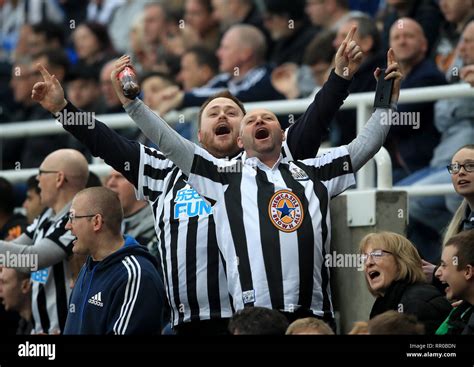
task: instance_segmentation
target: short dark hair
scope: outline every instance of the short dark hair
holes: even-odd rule
[[[14,198],[13,187],[11,183],[9,181],[2,177],[0,177],[0,212],[2,212],[6,214],[12,214],[14,209]]]
[[[312,66],[313,65],[323,62],[331,64],[333,58],[336,52],[333,45],[333,41],[336,35],[335,31],[327,30],[328,31],[323,31],[317,34],[309,44],[306,49],[304,56],[304,64]]]
[[[33,175],[28,178],[26,182],[27,191],[33,190],[37,193],[35,194],[40,194],[40,190],[41,191],[38,185],[38,180],[36,179],[36,175]]]
[[[423,324],[419,323],[417,317],[412,314],[400,313],[394,310],[389,310],[372,318],[368,323],[369,334],[376,335],[423,335],[425,332],[425,328]]]
[[[200,46],[195,46],[187,49],[184,53],[185,54],[191,53],[195,55],[197,64],[201,66],[207,65],[212,71],[216,75],[219,71],[219,61],[215,53],[204,47]]]
[[[368,15],[362,15],[358,16],[353,16],[348,19],[347,22],[351,21],[355,21],[358,23],[357,30],[358,33],[361,39],[369,36],[373,39],[373,44],[369,52],[374,53],[378,51],[380,47],[381,43],[381,38],[380,33],[373,18]]]
[[[171,76],[163,72],[157,71],[149,71],[142,74],[139,78],[139,84],[141,85],[145,81],[150,78],[154,77],[158,77],[163,79],[167,81],[171,85],[177,85],[177,84]]]
[[[57,40],[61,47],[65,47],[65,34],[63,29],[61,25],[48,21],[44,21],[39,23],[32,25],[32,29],[33,33],[38,34],[43,34],[48,41],[52,41]]]
[[[204,102],[200,108],[198,118],[198,128],[202,127],[201,126],[202,115],[204,110],[210,102],[217,98],[226,98],[231,100],[236,103],[245,116],[246,112],[245,108],[243,104],[238,98],[233,95],[228,90],[224,90],[222,91],[217,93],[211,96]]]
[[[459,270],[464,269],[468,265],[474,266],[474,229],[463,231],[456,235],[452,237],[446,242],[445,246],[455,246],[457,250],[457,269]]]
[[[33,59],[37,59],[43,56],[47,58],[48,62],[51,66],[58,67],[62,68],[66,76],[70,68],[70,63],[67,55],[64,50],[58,49],[47,49],[39,52],[33,55]]]
[[[288,18],[296,21],[305,19],[305,0],[290,0],[292,1],[284,0],[264,0],[264,6],[267,13],[287,16]]]
[[[236,312],[231,319],[228,327],[231,334],[248,335],[284,335],[288,326],[288,321],[285,316],[276,310],[260,307],[249,307]]]

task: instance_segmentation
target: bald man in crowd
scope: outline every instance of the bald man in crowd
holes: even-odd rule
[[[265,58],[267,47],[267,42],[262,32],[255,26],[239,24],[231,27],[223,36],[217,54],[219,61],[219,69],[221,73],[209,81],[205,86],[185,92],[174,87],[170,87],[160,93],[161,102],[158,107],[159,113],[164,114],[171,110],[195,106],[201,106],[207,98],[227,88],[231,94],[243,102],[262,101],[283,99],[286,97],[276,90],[271,83],[271,67],[265,64]]]
[[[39,183],[41,202],[47,207],[34,221],[21,236],[10,242],[0,240],[0,253],[5,259],[4,265],[26,273],[31,272],[32,290],[32,311],[34,323],[32,334],[57,334],[62,332],[66,320],[68,299],[70,294],[69,283],[71,275],[68,259],[72,253],[72,249],[74,237],[69,230],[65,229],[72,200],[75,195],[85,187],[89,175],[88,164],[85,158],[80,152],[70,149],[62,149],[53,152],[46,157],[40,166],[37,178]]]
[[[122,206],[118,194],[104,187],[92,187],[79,192],[73,200],[66,228],[70,230],[77,238],[74,242],[73,253],[88,256],[86,263],[80,271],[77,282],[78,286],[73,288],[64,334],[161,334],[164,289],[162,281],[158,273],[156,259],[131,236],[122,236],[121,227],[123,216]]]

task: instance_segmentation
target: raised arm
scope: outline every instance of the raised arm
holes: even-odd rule
[[[87,147],[91,152],[93,156],[100,157],[108,164],[121,173],[136,187],[138,186],[138,171],[140,155],[140,147],[138,143],[124,138],[106,125],[98,120],[94,118],[90,124],[70,124],[62,123],[63,128],[69,132]],[[32,91],[32,99],[40,103],[42,107],[54,114],[56,118],[61,116],[65,117],[70,115],[77,116],[86,113],[78,109],[64,98],[64,92],[58,80],[47,71],[42,65],[38,64],[38,68],[43,77],[43,81],[35,84]],[[59,122],[68,120],[58,118]]]
[[[321,142],[323,136],[327,130],[328,126],[348,95],[348,90],[353,76],[358,70],[362,61],[362,51],[353,38],[357,28],[355,25],[348,34],[335,55],[335,68],[331,73],[327,81],[315,96],[314,100],[308,107],[304,114],[293,124],[290,127],[287,134],[287,144],[294,160],[300,160],[314,157],[318,152]]]
[[[374,156],[379,151],[383,144],[390,129],[389,109],[377,108],[368,121],[361,132],[357,136],[347,147],[350,155],[354,172],[358,170]],[[393,89],[391,99],[392,105],[392,109],[396,111],[396,104],[398,100],[402,75],[399,69],[398,63],[396,62],[393,50],[389,49],[387,56],[387,66],[385,80],[394,79]],[[380,77],[381,70],[378,67],[374,74],[376,78]]]
[[[117,77],[118,75],[130,62],[129,56],[122,56],[116,63],[111,75],[111,79],[116,93],[123,105],[126,111],[148,138],[159,147],[160,151],[169,159],[175,163],[186,175],[189,175],[193,161],[195,145],[181,136],[166,123],[161,117],[157,115],[141,101],[137,99],[130,100],[124,96]]]

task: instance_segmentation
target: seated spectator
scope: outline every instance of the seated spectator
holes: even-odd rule
[[[13,187],[9,181],[2,177],[0,177],[0,240],[6,240],[10,241],[20,236],[25,230],[27,226],[27,221],[26,217],[20,214],[14,214],[14,200]]]
[[[71,294],[64,334],[121,334],[157,334],[161,333],[164,289],[162,281],[158,273],[156,260],[130,236],[123,237],[120,229],[123,217],[123,213],[118,195],[107,188],[94,187],[82,190],[73,199],[66,228],[76,237],[73,246],[73,253],[88,256],[86,264],[82,268]],[[87,278],[88,287],[82,286]],[[99,306],[102,312],[97,312]]]
[[[65,46],[65,36],[63,28],[60,24],[45,21],[31,26],[32,31],[29,36],[27,40],[29,54],[32,56],[46,50],[62,50]]]
[[[66,88],[66,92],[70,100],[83,111],[92,112],[99,114],[103,113],[105,111],[105,107],[100,99],[101,93],[98,76],[93,68],[76,65],[70,72],[66,80],[67,84]]]
[[[440,29],[440,33],[434,49],[435,59],[438,69],[445,73],[447,73],[452,66],[453,68],[456,57],[456,46],[458,43],[463,30],[467,23],[474,19],[474,9],[472,0],[440,0],[439,5],[445,19],[442,23]]]
[[[269,61],[276,65],[280,65],[287,62],[295,63],[301,66],[306,48],[309,43],[315,35],[317,30],[312,28],[305,15],[304,10],[304,6],[305,0],[294,0],[290,2],[283,0],[265,0],[265,10],[264,23],[265,27],[269,32],[274,43],[269,59]]]
[[[319,319],[315,318],[305,318],[299,319],[291,323],[286,331],[285,335],[334,335],[333,330],[323,321]]]
[[[446,166],[450,164],[454,155],[460,148],[473,142],[474,132],[474,111],[472,107],[474,97],[457,97],[437,101],[435,105],[435,124],[441,135],[441,141],[434,150],[434,154],[429,166],[416,172],[399,182],[400,185],[416,185],[447,184],[452,182],[446,171]],[[452,215],[461,202],[460,197],[453,195],[427,196],[410,198],[410,221],[408,235],[418,248],[423,249],[422,254],[425,259],[431,262],[437,261],[440,253],[440,233],[447,225]],[[464,30],[458,46],[459,55],[464,66],[474,65],[474,49],[471,45],[471,41],[474,37],[474,21],[470,21]]]
[[[78,26],[72,35],[74,44],[74,48],[79,59],[77,67],[81,68],[86,66],[91,68],[98,79],[101,69],[105,64],[108,61],[116,55],[106,27],[98,23],[84,22]]]
[[[451,306],[438,289],[426,282],[422,267],[422,261],[416,249],[410,241],[398,234],[391,232],[370,233],[361,240],[359,248],[364,262],[364,271],[369,291],[375,296],[376,300],[370,313],[370,319],[389,310],[394,310],[402,313],[413,314],[425,325],[427,334],[433,334],[451,310]]]
[[[439,142],[439,133],[434,125],[434,102],[418,102],[420,103],[398,104],[398,116],[410,116],[411,125],[397,125],[394,120],[385,145],[390,154],[393,167],[393,182],[396,183],[412,173],[429,165],[434,149]],[[401,87],[403,89],[425,87],[447,84],[443,74],[437,69],[436,65],[427,55],[428,46],[426,38],[420,25],[414,20],[407,18],[400,18],[390,28],[390,46],[394,51],[404,76]]]
[[[23,207],[26,212],[26,216],[28,224],[33,223],[34,219],[41,214],[45,207],[41,202],[40,194],[40,190],[38,185],[38,181],[36,179],[36,175],[32,175],[34,176],[29,177],[26,183],[26,187],[27,191],[26,193],[26,197],[23,203]]]
[[[446,295],[449,300],[461,300],[462,302],[453,310],[445,321],[436,331],[436,335],[453,334],[474,335],[474,234],[474,230],[470,229],[452,237],[446,242],[442,255],[441,265],[437,270],[435,275],[442,282],[447,284]]]
[[[325,30],[337,31],[341,25],[347,21],[349,17],[361,16],[363,13],[359,11],[350,11],[349,2],[348,0],[306,0],[306,6],[305,10],[310,19],[313,26],[319,27]]]
[[[421,323],[419,323],[416,316],[412,314],[401,313],[394,310],[389,310],[372,318],[368,323],[368,333],[371,335],[425,335],[425,326]]]
[[[123,112],[123,108],[112,87],[110,79],[110,74],[113,69],[113,65],[117,59],[112,59],[105,64],[102,68],[100,72],[100,90],[103,96],[104,101],[106,109],[105,109],[104,113],[119,113]]]
[[[443,17],[436,0],[387,0],[388,10],[383,19],[383,26],[382,39],[383,49],[387,49],[389,44],[389,31],[392,26],[399,18],[406,17],[413,19],[420,24],[427,38],[428,44],[428,54],[430,54],[438,37],[440,27]]]
[[[279,312],[275,310],[262,307],[249,307],[238,311],[233,315],[229,322],[229,332],[233,335],[284,335],[288,327],[288,322],[285,316],[284,316]]]
[[[32,326],[31,293],[31,289],[30,274],[26,273],[22,273],[12,268],[3,268],[0,272],[0,281],[2,288],[1,297],[4,309],[7,311],[16,311],[20,316],[17,326],[16,335],[27,335],[31,334]],[[2,330],[6,326],[2,323]]]
[[[195,106],[199,106],[210,96],[227,88],[236,97],[243,102],[281,99],[285,97],[271,86],[271,68],[264,64],[264,60],[266,49],[265,37],[256,27],[245,25],[237,25],[230,28],[224,35],[217,53],[220,63],[220,73],[203,87],[194,89],[188,92],[179,91],[175,89],[165,90],[160,97],[161,101],[159,109],[160,113],[164,114],[173,109]]]
[[[196,38],[193,44],[203,46],[211,51],[215,51],[219,45],[220,35],[218,22],[216,20],[212,15],[213,9],[212,10],[211,0],[185,0],[184,9],[185,7],[184,19],[187,25],[185,29],[187,35],[194,35]]]
[[[200,46],[198,46],[187,49],[181,57],[181,68],[177,79],[182,85],[184,91],[189,91],[195,88],[201,87],[208,83],[219,71],[219,61],[214,53]]]
[[[474,229],[474,144],[463,146],[453,157],[451,163],[448,167],[450,173],[453,186],[455,190],[460,196],[464,198],[453,217],[445,233],[443,243],[444,244],[453,236],[463,231]],[[423,268],[428,281],[432,283],[444,292],[444,288],[433,275],[436,270],[436,266],[424,260]]]

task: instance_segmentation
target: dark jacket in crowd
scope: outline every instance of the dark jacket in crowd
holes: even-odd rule
[[[417,317],[418,321],[424,324],[426,334],[434,334],[438,327],[446,318],[452,309],[452,307],[443,294],[433,286],[429,284],[420,282],[411,284],[405,281],[395,281],[390,286],[383,297],[378,297],[373,306],[370,315],[370,319],[389,310],[393,310],[409,314],[413,314]]]
[[[124,246],[101,261],[94,261],[89,257],[80,272],[71,295],[64,334],[97,334],[101,335],[110,334],[160,334],[162,326],[164,287],[158,272],[156,259],[142,246],[131,237],[125,236]]]

